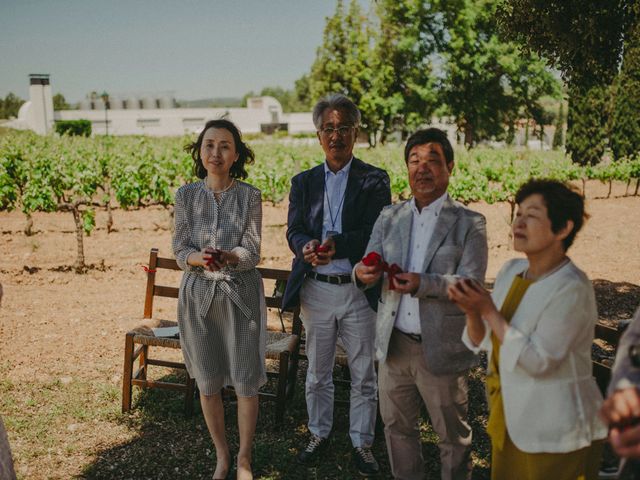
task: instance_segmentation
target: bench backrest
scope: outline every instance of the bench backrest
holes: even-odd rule
[[[626,328],[627,325],[622,325],[617,328],[610,327],[600,323],[597,323],[595,329],[595,340],[601,340],[611,345],[616,353],[620,338]],[[593,364],[593,375],[602,393],[605,394],[611,378],[611,365],[602,362],[594,359]]]
[[[152,318],[154,297],[161,297],[178,298],[179,292],[179,287],[171,286],[160,285],[156,283],[156,274],[158,269],[177,270],[181,270],[175,259],[158,256],[159,249],[153,247],[150,252],[149,262],[147,270],[147,283],[144,310],[144,318]],[[289,270],[257,267],[263,279],[270,279],[285,284],[288,279],[291,272]],[[265,295],[266,307],[281,309],[282,296],[273,296]],[[294,319],[299,322],[298,315],[294,315]],[[295,324],[293,329],[298,330]]]

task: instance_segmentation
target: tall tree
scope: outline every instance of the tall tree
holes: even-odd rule
[[[0,118],[5,118],[17,117],[19,109],[25,101],[20,98],[12,92],[10,92],[5,96],[4,100],[0,99]]]
[[[436,51],[443,34],[441,15],[432,3],[419,0],[379,0],[377,4],[377,13],[379,20],[379,32],[374,52],[375,66],[374,91],[376,95],[374,101],[381,126],[381,142],[393,131],[400,130],[404,136],[411,130],[424,123],[430,119],[437,103],[436,79],[433,73],[432,56]]]
[[[604,143],[600,134],[588,135],[605,130],[604,102],[602,89],[611,83],[617,71],[622,51],[623,33],[630,18],[630,6],[634,0],[502,0],[498,12],[502,30],[510,37],[518,41],[526,48],[534,51],[547,59],[561,71],[569,86],[569,104],[567,141],[566,146],[574,161],[581,163],[591,163],[600,159],[604,150]]]
[[[54,110],[67,110],[71,107],[70,106],[67,102],[63,94],[59,93],[58,93],[53,96],[53,106]]]
[[[515,129],[514,125],[521,116],[540,122],[543,108],[539,101],[543,96],[559,94],[559,84],[536,54],[520,52],[516,44],[506,41],[499,36],[495,18],[496,0],[458,0],[447,4],[444,17],[446,22],[448,40],[443,49],[445,63],[443,68],[445,75],[442,84],[442,93],[460,131],[464,133],[465,144],[470,147],[478,141],[492,137],[503,138],[507,135],[504,127],[508,126],[512,135]]]
[[[640,110],[640,3],[636,3],[633,12],[633,20],[630,24],[625,40],[623,61],[621,71],[614,85],[614,104],[611,122],[612,126],[611,131],[610,145],[615,159],[636,155],[640,153],[640,118],[638,114]]]
[[[343,0],[338,0],[334,15],[328,18],[324,31],[322,45],[318,48],[315,60],[308,78],[308,92],[314,102],[328,93],[342,93],[346,95],[358,105],[362,114],[362,130],[369,134],[370,143],[374,141],[378,125],[372,89],[373,65],[371,47],[371,30],[367,16],[363,13],[358,0],[351,0],[347,12],[345,14]],[[304,82],[296,86],[304,89]]]

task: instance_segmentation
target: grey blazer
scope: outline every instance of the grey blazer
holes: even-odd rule
[[[461,335],[465,325],[465,316],[457,306],[447,299],[447,286],[460,277],[473,278],[483,283],[487,265],[488,253],[485,217],[479,213],[473,211],[454,201],[447,195],[426,252],[421,274],[420,286],[414,296],[419,298],[422,344],[427,366],[432,373],[440,375],[458,373],[466,370],[477,362],[477,357],[461,342]],[[384,208],[374,226],[366,252],[377,251],[388,264],[396,263],[403,268],[408,264],[412,219],[410,200]],[[388,289],[388,279],[384,276],[382,288],[382,294],[378,304],[376,328],[376,356],[381,363],[386,359],[388,347],[401,295]]]

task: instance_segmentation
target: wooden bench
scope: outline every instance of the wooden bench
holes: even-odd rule
[[[180,340],[176,338],[155,337],[153,328],[178,326],[176,321],[154,318],[153,313],[154,297],[178,298],[179,288],[175,286],[159,285],[155,279],[159,270],[180,270],[174,258],[158,257],[158,248],[151,248],[147,272],[147,282],[142,325],[126,333],[125,341],[122,404],[122,412],[128,412],[132,406],[132,387],[168,389],[184,393],[185,415],[190,416],[193,411],[193,401],[197,388],[194,379],[188,375],[184,363],[150,357],[150,347],[161,347],[180,350]],[[296,379],[302,326],[299,316],[299,310],[295,309],[292,313],[292,324],[291,333],[267,331],[266,358],[277,362],[277,371],[266,371],[270,378],[276,378],[276,392],[260,391],[260,399],[276,401],[276,422],[282,421],[287,401],[293,396]],[[286,270],[262,268],[257,268],[263,278],[276,280],[276,288],[272,295],[265,295],[267,308],[281,309],[281,293],[290,273]],[[186,373],[185,383],[151,380],[147,377],[150,365],[182,370]],[[138,359],[138,368],[134,373],[134,366]]]
[[[600,323],[596,323],[594,341],[604,341],[614,350],[610,361],[604,362],[599,359],[593,359],[593,375],[602,394],[606,396],[607,387],[610,382],[613,362],[620,338],[628,325],[627,323],[619,325],[617,329]]]

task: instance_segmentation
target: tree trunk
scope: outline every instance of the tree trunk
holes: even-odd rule
[[[73,215],[76,230],[77,252],[77,257],[75,262],[74,267],[77,273],[83,273],[86,269],[83,246],[83,227],[82,216],[80,211],[78,207],[74,206],[71,210]]]
[[[612,184],[613,180],[611,178],[609,181],[608,193],[606,198],[610,198],[612,190]]]
[[[113,229],[113,220],[111,204],[109,199],[107,202],[107,212],[108,216],[107,221],[107,225],[106,223],[108,233],[111,233]]]
[[[635,189],[634,196],[637,196],[640,188],[640,178],[638,178],[637,181]]]
[[[473,126],[469,122],[465,122],[464,129],[464,134],[465,136],[464,141],[465,145],[469,148],[472,148],[474,145],[474,130]]]
[[[107,184],[105,194],[107,197],[107,201],[106,205],[108,218],[107,217],[107,222],[106,226],[107,228],[107,232],[110,233],[113,231],[113,220],[111,202],[111,196],[110,181],[108,181]]]
[[[29,236],[33,235],[33,219],[30,213],[26,212],[28,213],[25,213],[26,218],[26,222],[24,230],[25,236]]]

